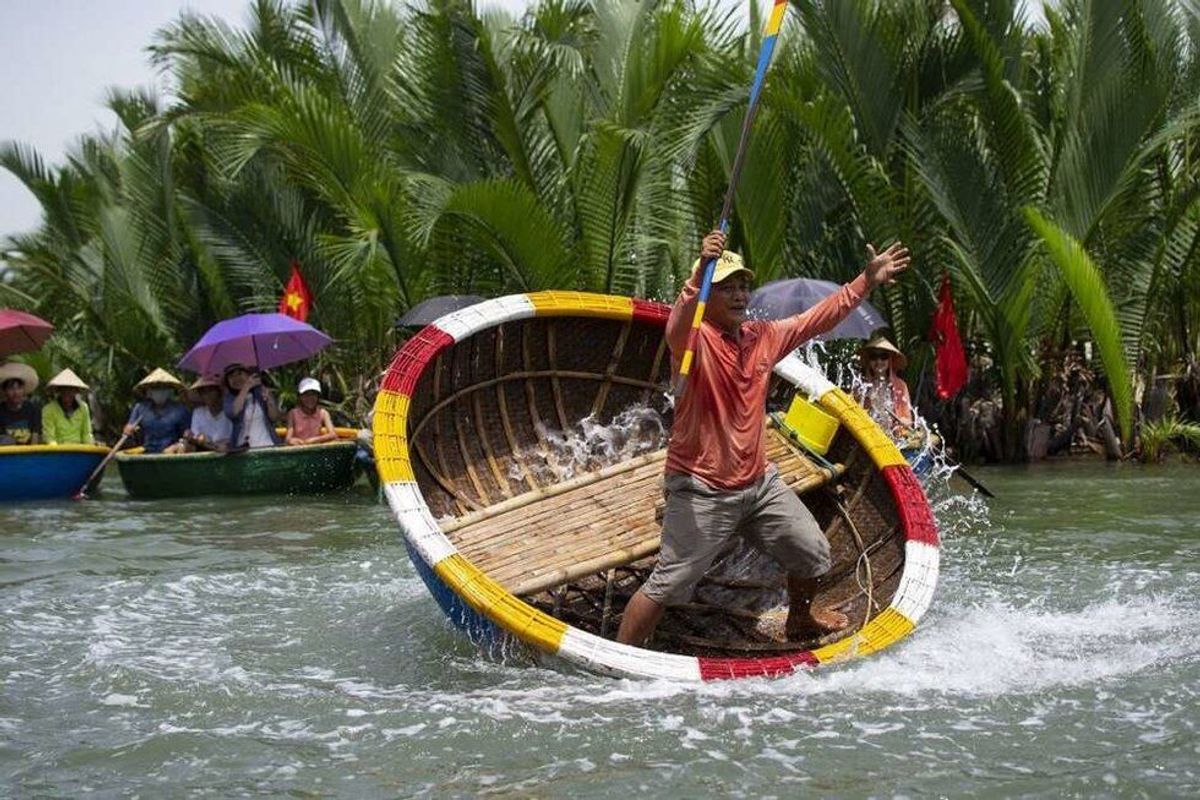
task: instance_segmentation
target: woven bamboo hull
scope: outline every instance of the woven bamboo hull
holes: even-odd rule
[[[779,364],[772,403],[781,408],[798,389],[842,423],[825,465],[802,451],[781,431],[770,432],[769,455],[817,518],[831,543],[833,566],[817,602],[842,609],[854,622],[854,630],[837,641],[786,642],[771,624],[783,599],[783,574],[769,560],[743,547],[719,560],[691,603],[670,608],[649,650],[612,642],[625,603],[654,566],[658,542],[663,440],[609,461],[593,459],[585,447],[569,475],[562,470],[562,432],[579,429],[584,419],[603,425],[632,406],[657,407],[668,427],[671,413],[662,393],[670,368],[662,334],[667,307],[625,298],[554,292],[499,298],[447,316],[417,335],[398,353],[383,381],[375,415],[376,457],[380,476],[418,572],[451,620],[479,640],[514,638],[583,667],[612,674],[693,680],[781,674],[876,651],[908,635],[932,599],[938,560],[937,532],[923,491],[902,455],[850,397],[792,356]]]
[[[82,488],[86,480],[107,453],[107,448],[85,445],[37,445],[33,446],[0,446],[0,502],[71,497]]]
[[[336,441],[325,444],[255,449],[231,454],[208,452],[171,455],[118,455],[116,459],[122,480],[128,493],[135,498],[156,498],[273,493],[278,494],[318,494],[346,490],[354,481],[355,442]]]

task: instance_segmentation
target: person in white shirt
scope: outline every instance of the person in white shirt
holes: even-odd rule
[[[232,422],[224,413],[221,385],[215,377],[201,376],[189,387],[198,397],[201,403],[193,409],[189,429],[185,435],[191,449],[225,451],[229,448],[232,432]]]

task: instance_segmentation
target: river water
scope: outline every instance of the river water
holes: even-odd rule
[[[129,501],[111,488],[103,500],[3,507],[0,541],[0,794],[19,797],[296,795],[305,797],[484,796],[515,797],[909,795],[1195,795],[1200,789],[1200,490],[1197,468],[1073,464],[977,471],[998,495],[985,524],[944,498],[938,505],[947,529],[940,586],[932,609],[912,637],[887,652],[836,669],[783,679],[690,686],[617,680],[483,659],[445,623],[411,567],[385,508],[358,494],[329,499]]]

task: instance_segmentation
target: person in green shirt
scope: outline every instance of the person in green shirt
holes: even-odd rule
[[[78,398],[80,393],[89,391],[89,387],[70,369],[64,369],[47,384],[47,388],[54,397],[42,410],[42,439],[46,444],[55,445],[81,444],[88,445],[94,444],[89,405]]]

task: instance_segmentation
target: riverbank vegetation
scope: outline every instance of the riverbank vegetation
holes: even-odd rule
[[[398,343],[391,323],[403,310],[432,295],[567,288],[669,299],[684,278],[703,232],[712,227],[732,160],[759,43],[761,17],[702,4],[629,0],[541,0],[518,18],[451,0],[408,5],[361,0],[255,1],[241,26],[185,14],[149,42],[149,61],[171,79],[170,97],[114,88],[107,102],[121,123],[112,134],[84,136],[63,165],[51,167],[21,143],[3,145],[0,162],[36,195],[44,212],[40,229],[8,237],[0,300],[40,313],[59,327],[45,356],[88,376],[104,403],[119,403],[147,367],[172,364],[210,323],[233,313],[274,308],[293,259],[299,260],[316,299],[311,321],[337,339],[319,367],[354,413],[367,409],[372,384]],[[1045,7],[1045,24],[1033,25],[1005,0],[798,0],[791,4],[736,199],[732,241],[765,281],[794,274],[845,281],[861,268],[866,243],[900,238],[913,249],[915,270],[873,296],[911,360],[908,376],[921,408],[970,457],[1009,461],[1068,449],[1088,432],[1125,455],[1135,450],[1143,417],[1200,421],[1200,138],[1200,21],[1194,4],[1164,0],[1068,0]],[[960,328],[971,354],[972,382],[958,399],[944,404],[933,397],[927,334],[942,271],[952,275]]]

